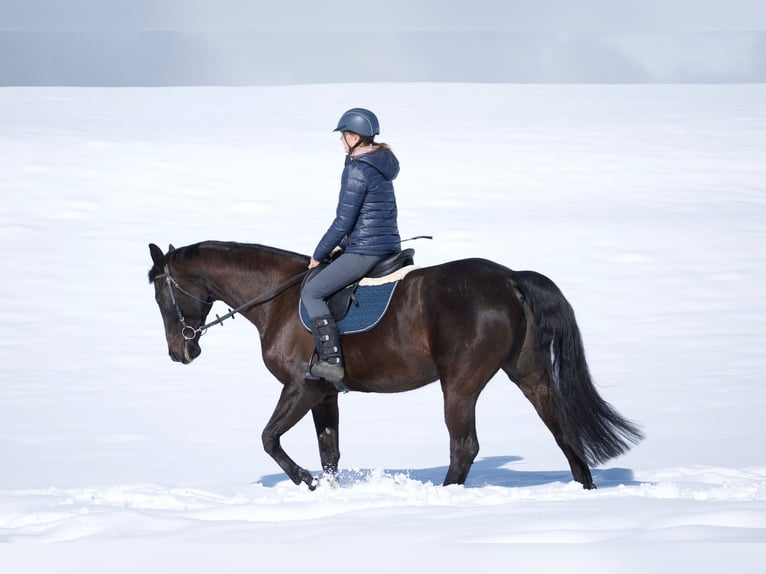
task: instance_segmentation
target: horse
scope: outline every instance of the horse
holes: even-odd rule
[[[636,424],[620,415],[596,390],[587,365],[581,334],[572,308],[554,282],[536,271],[515,271],[488,259],[470,258],[412,270],[400,281],[385,317],[372,330],[343,336],[342,344],[346,368],[345,386],[353,392],[392,393],[411,391],[440,380],[450,447],[450,461],[443,485],[464,484],[479,450],[475,414],[477,399],[491,378],[502,369],[530,402],[555,439],[569,465],[573,478],[587,489],[595,488],[590,468],[622,454],[644,438]],[[244,316],[258,329],[264,366],[284,385],[274,411],[262,433],[263,448],[296,485],[305,484],[313,491],[323,477],[337,477],[340,456],[338,391],[330,382],[306,380],[306,359],[312,356],[315,342],[299,320],[299,283],[307,268],[309,256],[268,246],[230,242],[206,241],[164,252],[155,244],[148,245],[153,263],[148,275],[162,316],[170,359],[188,365],[201,354],[200,339],[209,325],[204,325],[214,301],[222,301]],[[319,446],[322,474],[318,478],[292,460],[282,447],[279,439],[311,410]]]

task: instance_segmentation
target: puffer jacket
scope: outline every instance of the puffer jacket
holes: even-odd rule
[[[400,251],[400,238],[397,222],[397,206],[392,182],[399,173],[399,162],[391,150],[385,147],[381,147],[371,152],[347,157],[341,180],[341,188],[335,218],[315,249],[313,256],[317,261],[323,261],[336,246],[342,246],[345,252],[369,255],[383,255]]]

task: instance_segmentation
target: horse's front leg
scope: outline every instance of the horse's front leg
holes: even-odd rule
[[[280,438],[300,420],[325,396],[326,390],[320,385],[307,385],[304,381],[286,383],[274,411],[262,434],[262,438],[264,450],[273,458],[295,484],[305,483],[311,491],[316,488],[317,482],[310,472],[296,464],[287,454],[281,446]]]
[[[332,481],[336,481],[340,455],[339,448],[339,420],[338,397],[337,393],[329,393],[320,403],[313,407],[312,411],[318,442],[321,462],[324,476]]]

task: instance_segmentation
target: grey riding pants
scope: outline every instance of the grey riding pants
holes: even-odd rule
[[[365,255],[354,253],[344,253],[304,284],[301,295],[310,319],[331,314],[325,300],[335,292],[364,276],[383,257],[375,255]]]

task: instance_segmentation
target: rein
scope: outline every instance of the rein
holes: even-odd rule
[[[192,299],[205,304],[212,304],[212,301],[204,300],[184,290],[172,276],[167,262],[164,267],[164,273],[156,276],[155,280],[164,277],[169,291],[172,304],[182,326],[181,333],[186,341],[193,339],[198,335],[203,336],[209,327],[221,324],[247,308],[263,304],[273,299],[288,288],[300,282],[310,270],[306,270],[279,284],[264,294],[239,306],[222,316],[217,315],[215,320],[196,328],[189,325],[182,313],[176,299],[175,290]],[[434,239],[428,235],[419,235],[400,241],[402,242],[420,239]]]
[[[199,327],[195,328],[187,324],[178,304],[175,295],[176,290],[180,293],[194,300],[210,305],[211,301],[201,299],[183,289],[171,275],[168,265],[166,263],[163,275],[157,277],[157,279],[164,276],[169,290],[171,301],[182,326],[181,335],[187,340],[194,339],[199,333],[200,337],[205,334],[208,328],[219,324],[248,308],[265,303],[273,299],[288,288],[300,282],[308,272],[308,270],[302,272],[279,284],[262,295],[239,306],[234,309],[230,309],[228,313],[222,316],[216,315],[216,319]]]

